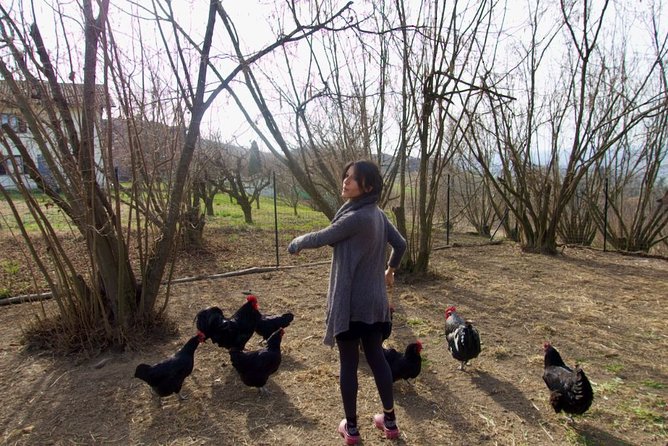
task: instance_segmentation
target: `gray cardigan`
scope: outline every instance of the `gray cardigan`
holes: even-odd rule
[[[327,245],[332,245],[333,249],[326,312],[326,333],[323,341],[326,345],[333,346],[335,336],[348,330],[350,321],[370,323],[391,321],[384,274],[386,267],[386,250],[387,242],[393,248],[387,265],[397,268],[406,249],[405,240],[375,202],[344,213],[336,218],[331,225],[324,229],[295,238],[288,247],[289,252],[294,253],[304,249],[318,248]]]

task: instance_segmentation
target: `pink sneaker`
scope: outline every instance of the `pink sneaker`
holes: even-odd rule
[[[400,432],[398,426],[395,425],[393,428],[386,428],[384,421],[384,414],[376,414],[373,418],[375,427],[383,431],[387,439],[395,439],[399,437]]]
[[[341,420],[337,430],[344,440],[346,445],[354,445],[359,443],[361,438],[359,434],[355,435],[351,435],[348,433],[346,420],[345,418]]]

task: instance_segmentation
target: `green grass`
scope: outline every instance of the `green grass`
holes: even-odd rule
[[[408,318],[406,322],[407,324],[408,325],[415,328],[415,327],[419,327],[424,325],[425,323],[422,319],[418,318]]]
[[[616,377],[609,381],[601,382],[595,385],[596,393],[606,394],[607,393],[617,393],[624,384],[624,381],[620,378]]]
[[[615,374],[617,374],[623,370],[624,368],[623,364],[616,363],[614,364],[609,364],[605,366],[605,369],[609,372]]]
[[[3,285],[0,289],[0,298],[4,298],[11,297],[11,291],[14,280],[18,273],[20,272],[21,266],[19,262],[11,260],[2,260],[0,263],[0,268],[5,275],[8,276],[7,283],[1,284]]]
[[[652,424],[664,424],[665,420],[661,415],[650,409],[643,407],[634,407],[630,409],[634,415],[639,419],[645,422]]]
[[[18,262],[9,260],[2,260],[4,261],[0,261],[0,267],[3,271],[4,272],[11,276],[16,275],[20,270],[20,265]]]
[[[666,387],[663,383],[651,380],[646,380],[641,383],[646,387],[652,388],[655,389],[663,389]]]
[[[654,431],[659,435],[665,437],[668,432],[666,424],[666,419],[662,412],[664,412],[666,403],[662,401],[661,407],[655,403],[653,408],[641,406],[632,407],[631,411],[635,417],[646,425],[649,430]]]
[[[230,200],[227,194],[218,194],[214,199],[214,216],[207,216],[207,225],[237,229],[248,227],[264,230],[274,230],[275,220],[273,197],[260,197],[260,210],[254,202],[252,210],[253,225],[248,225],[245,221],[244,216],[240,206]],[[276,210],[279,231],[305,232],[324,227],[330,222],[322,213],[304,205],[298,205],[296,217],[293,208],[278,200]],[[21,195],[16,192],[10,192],[10,197],[18,209],[22,223],[28,232],[38,231],[38,226],[26,206]],[[61,211],[52,206],[48,208],[42,205],[42,210],[47,214],[50,224],[57,230],[67,230],[71,228],[71,224]],[[0,201],[0,231],[7,229],[17,229],[18,225],[3,197]],[[36,191],[34,195],[39,203],[46,203],[50,201],[48,197],[42,193]]]
[[[299,232],[307,232],[319,227],[325,227],[330,221],[320,212],[303,205],[298,206],[296,217],[291,207],[277,200],[276,211],[279,231],[284,230]],[[248,226],[245,222],[243,213],[240,207],[234,203],[231,203],[227,195],[219,194],[214,201],[214,217],[207,217],[207,224],[212,224],[236,228]],[[273,230],[275,223],[273,197],[260,197],[260,210],[254,203],[252,211],[253,226],[259,229],[268,230]]]
[[[438,330],[433,328],[428,321],[418,318],[408,318],[406,321],[406,325],[409,326],[414,335],[418,338],[423,338],[428,336],[439,332]]]
[[[47,203],[52,203],[52,200],[44,193],[37,191],[33,191],[32,195],[39,204],[43,213],[47,216],[49,223],[57,230],[66,230],[72,228],[69,220],[62,211],[53,206],[47,206]],[[23,227],[29,232],[39,231],[39,226],[25,203],[22,195],[15,191],[8,191],[9,198],[16,208]],[[16,230],[19,226],[10,208],[4,195],[0,195],[0,232],[5,229]]]
[[[596,444],[595,442],[589,439],[583,434],[578,432],[572,428],[568,428],[565,433],[566,439],[569,445],[580,446],[595,446]]]
[[[421,353],[421,367],[425,368],[429,368],[432,364],[432,362],[425,353]]]

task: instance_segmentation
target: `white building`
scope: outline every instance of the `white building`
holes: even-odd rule
[[[41,150],[35,140],[18,106],[18,102],[7,81],[0,80],[0,124],[8,124],[14,131],[25,147],[29,155],[41,176],[48,182],[52,178],[50,169]],[[32,189],[37,188],[36,184],[28,174],[29,163],[24,158],[16,146],[0,127],[0,185],[8,189],[16,189],[19,181],[25,184]],[[79,116],[81,116],[82,84],[61,84],[62,90],[71,112],[77,132],[80,128]],[[26,91],[24,98],[28,99],[37,117],[47,123],[47,115],[44,103],[46,88],[33,87],[27,82],[22,82],[18,85]],[[102,159],[98,139],[95,137],[94,158],[99,172]],[[95,121],[100,122],[99,117]],[[99,180],[103,177],[98,175]]]

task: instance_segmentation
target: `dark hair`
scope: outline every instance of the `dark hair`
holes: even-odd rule
[[[358,183],[361,189],[364,190],[369,187],[372,189],[368,192],[364,192],[361,197],[364,197],[374,195],[379,199],[383,188],[383,180],[378,166],[373,162],[366,160],[351,161],[344,167],[342,175],[342,180],[345,179],[348,169],[352,166],[355,170],[355,179]]]

